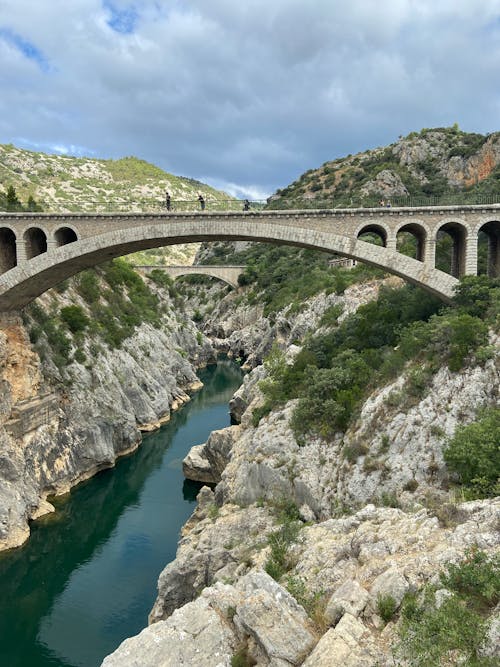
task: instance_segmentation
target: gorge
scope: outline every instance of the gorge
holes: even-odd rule
[[[476,630],[469,643],[454,649],[483,667],[498,660],[498,498],[499,384],[498,279],[482,275],[463,280],[450,306],[371,267],[332,267],[329,254],[241,242],[209,244],[197,250],[197,262],[246,265],[237,290],[195,275],[173,284],[161,271],[141,279],[122,259],[82,274],[42,296],[19,317],[7,315],[2,327],[1,353],[3,378],[0,519],[2,547],[15,547],[28,538],[28,521],[57,508],[46,520],[59,527],[59,515],[98,480],[119,478],[121,468],[135,470],[134,456],[73,491],[66,502],[51,499],[138,447],[142,432],[174,428],[184,411],[171,415],[199,386],[195,370],[213,362],[222,353],[241,361],[248,373],[230,403],[234,424],[199,436],[189,454],[176,456],[175,468],[202,485],[195,511],[183,527],[177,551],[150,565],[147,539],[130,544],[129,558],[149,570],[164,566],[148,627],[105,658],[103,665],[278,665],[426,665],[440,664],[439,640],[431,650],[423,638],[417,653],[411,637],[425,637],[414,616],[457,618],[463,607],[470,613],[465,622]],[[453,466],[462,433],[480,467],[470,479]],[[64,610],[37,631],[42,640],[63,627]],[[457,582],[467,565],[476,585],[466,595]],[[42,401],[45,417],[37,423],[29,410],[34,401]],[[137,452],[138,459],[156,451],[152,435]],[[38,549],[36,539],[46,528],[39,525],[23,550]],[[29,590],[22,602],[22,613],[41,595]],[[114,620],[97,623],[102,634],[111,634]],[[112,481],[109,488],[97,502],[111,502]],[[197,393],[186,409],[196,408]],[[101,602],[91,594],[89,606]]]

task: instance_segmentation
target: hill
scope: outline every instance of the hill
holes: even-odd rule
[[[13,187],[21,205],[35,211],[34,202],[42,211],[59,212],[102,212],[122,211],[127,212],[163,210],[166,190],[171,194],[173,208],[181,208],[196,200],[199,193],[203,193],[207,202],[230,199],[229,195],[193,179],[171,175],[156,166],[135,157],[125,157],[118,160],[108,160],[51,155],[25,150],[9,144],[0,146],[0,210],[7,207],[8,187]],[[165,249],[156,249],[135,254],[130,259],[136,263],[162,263],[162,258],[168,256],[173,263],[190,263],[199,244],[185,244]]]
[[[272,196],[270,203],[274,206],[296,205],[297,200],[313,202],[330,201],[336,206],[355,204],[376,205],[381,198],[390,198],[392,203],[403,203],[434,201],[438,202],[441,198],[458,203],[469,200],[481,201],[480,197],[487,197],[500,194],[500,131],[487,135],[463,132],[456,125],[449,128],[424,129],[419,132],[413,132],[390,145],[326,162],[321,167],[307,171],[294,182]]]
[[[6,191],[12,184],[22,202],[27,201],[30,195],[47,211],[62,212],[85,211],[108,211],[162,210],[166,190],[170,191],[174,203],[189,200],[194,201],[200,192],[209,200],[230,198],[227,194],[216,190],[207,185],[193,179],[180,177],[168,173],[156,166],[135,157],[125,157],[118,160],[108,160],[51,155],[24,150],[9,144],[0,146],[0,190]]]

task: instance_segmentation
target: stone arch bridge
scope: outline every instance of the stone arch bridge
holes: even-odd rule
[[[154,270],[160,270],[166,272],[172,279],[189,275],[204,275],[216,278],[226,283],[234,288],[238,288],[238,276],[245,270],[246,266],[216,265],[140,265],[135,267],[140,273],[149,274]]]
[[[378,267],[426,289],[446,301],[451,299],[458,277],[477,273],[478,234],[482,232],[487,235],[489,246],[489,273],[493,276],[500,276],[500,204],[480,205],[411,208],[253,211],[243,212],[64,214],[34,213],[0,213],[0,311],[17,310],[60,282],[82,270],[119,256],[146,249],[180,243],[222,240],[249,240],[293,245],[331,252]],[[436,241],[440,232],[451,236],[453,249],[450,274],[435,268]],[[416,255],[413,259],[397,251],[398,236],[405,232],[416,238]],[[368,233],[379,236],[381,246],[363,240],[363,235]]]

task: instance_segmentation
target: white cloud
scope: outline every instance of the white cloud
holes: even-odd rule
[[[0,141],[9,142],[20,136],[40,145],[65,147],[107,157],[135,154],[173,172],[222,183],[245,196],[274,191],[305,171],[337,156],[395,140],[398,135],[423,127],[457,122],[466,129],[484,132],[498,129],[499,88],[496,84],[500,67],[500,0],[483,0],[480,8],[469,0],[381,0],[375,3],[364,0],[249,0],[243,4],[228,0],[174,0],[162,3],[155,0],[71,1],[1,0],[0,29],[10,30],[35,48],[51,66],[47,72],[0,37],[0,87]],[[123,31],[109,26],[111,16],[123,17]]]

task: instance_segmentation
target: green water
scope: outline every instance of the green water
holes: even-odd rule
[[[191,446],[205,441],[210,431],[229,425],[228,402],[242,378],[239,368],[228,360],[200,373],[204,388],[158,432],[147,437],[137,452],[119,461],[114,469],[104,471],[73,490],[67,498],[57,502],[57,513],[32,525],[32,535],[25,547],[0,555],[0,667],[95,667],[127,637],[136,634],[147,624],[147,616],[155,600],[157,578],[164,565],[174,558],[180,528],[194,509],[195,497],[201,485],[183,480],[181,461]]]

